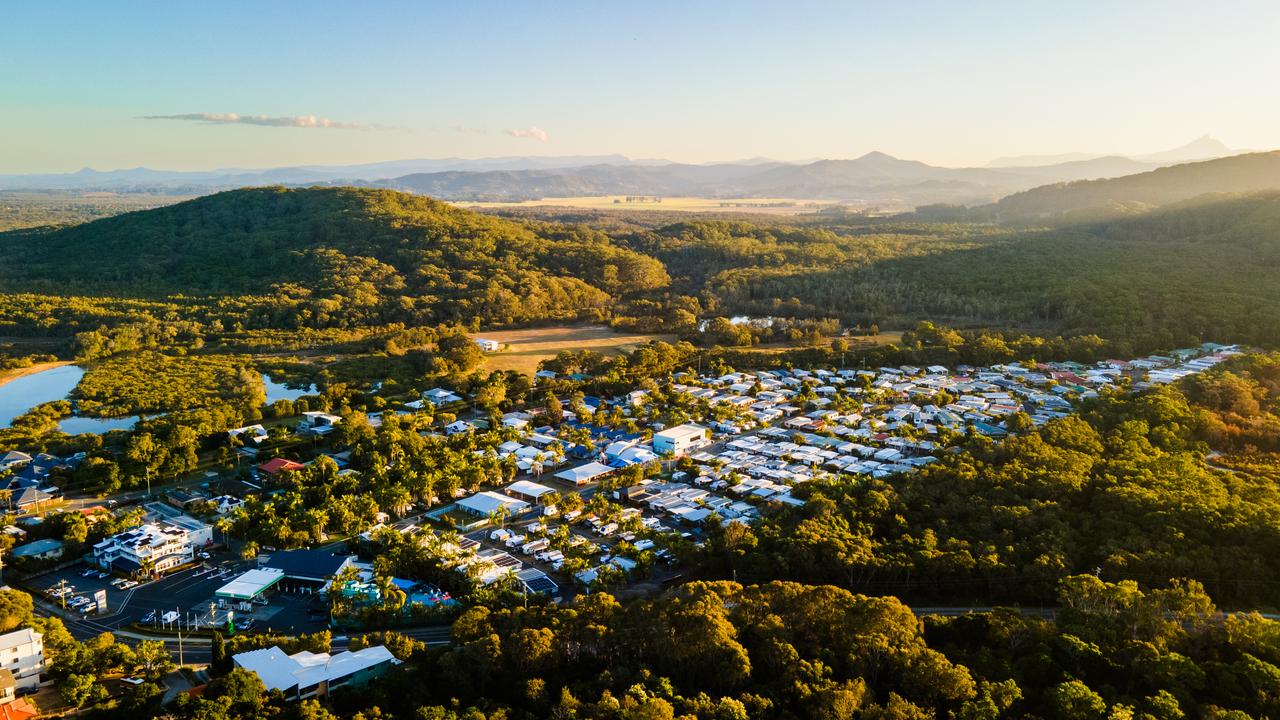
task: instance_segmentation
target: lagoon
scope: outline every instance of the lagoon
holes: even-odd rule
[[[100,418],[75,416],[66,418],[59,422],[58,426],[61,431],[69,435],[75,435],[88,433],[95,434],[102,434],[114,430],[132,430],[142,417],[137,415],[123,417],[109,418]]]
[[[317,394],[317,389],[315,385],[301,386],[291,386],[274,381],[264,373],[263,378],[266,394],[266,404],[269,405],[281,399],[294,401],[303,396]]]
[[[0,386],[0,428],[8,428],[14,419],[41,404],[63,399],[75,388],[84,374],[84,370],[77,365],[65,365],[18,378]]]

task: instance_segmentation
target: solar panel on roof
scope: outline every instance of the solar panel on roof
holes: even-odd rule
[[[553,594],[558,591],[558,586],[548,578],[544,577],[525,581],[525,585],[530,592],[539,593]]]

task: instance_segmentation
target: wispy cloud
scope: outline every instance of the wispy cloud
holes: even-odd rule
[[[535,126],[524,129],[519,128],[505,130],[506,134],[518,138],[524,138],[536,140],[544,143],[548,141],[549,137],[547,132]]]
[[[314,115],[292,116],[242,115],[235,113],[185,113],[168,115],[150,115],[141,117],[147,120],[164,120],[193,121],[212,124],[238,124],[277,127],[335,129],[383,129],[382,126],[335,121],[327,118],[322,118]]]

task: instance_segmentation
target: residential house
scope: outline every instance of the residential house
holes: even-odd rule
[[[17,689],[27,691],[36,689],[40,681],[40,675],[45,666],[42,634],[30,628],[24,628],[0,635],[0,666],[12,673]]]
[[[62,540],[47,538],[20,545],[11,549],[10,556],[14,559],[28,558],[35,560],[49,560],[61,558],[64,550],[64,544]]]
[[[177,519],[159,520],[136,527],[106,538],[94,545],[93,551],[94,561],[103,568],[111,568],[127,573],[137,573],[148,567],[155,572],[161,572],[193,562],[196,550],[212,543],[212,528],[193,519],[182,516],[182,522]]]
[[[289,655],[277,646],[233,655],[233,665],[256,674],[268,690],[280,690],[288,700],[300,700],[314,697],[323,698],[338,689],[349,686],[356,687],[382,675],[394,665],[399,663],[385,646],[378,645],[355,651],[347,651],[334,654],[304,651]]]

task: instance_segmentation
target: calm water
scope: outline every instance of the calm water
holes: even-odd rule
[[[0,386],[0,428],[8,427],[14,418],[41,404],[66,398],[84,376],[84,369],[74,365],[67,365],[43,371],[19,378]],[[101,434],[116,429],[131,430],[142,417],[136,415],[116,418],[70,417],[59,422],[60,430],[71,435],[87,433]],[[314,385],[293,387],[273,381],[264,374],[263,379],[268,405],[282,399],[295,400],[305,395],[315,394],[317,390]]]
[[[264,374],[263,381],[265,385],[267,406],[281,399],[293,401],[305,395],[313,395],[317,393],[317,389],[314,385],[293,387],[280,383],[275,382]]]
[[[43,403],[64,399],[78,383],[84,374],[84,370],[74,364],[46,370],[19,378],[0,386],[0,428],[8,427],[14,418]]]
[[[137,415],[114,418],[70,417],[58,422],[59,429],[66,434],[73,435],[89,433],[94,434],[102,434],[114,430],[132,430],[142,417]]]

